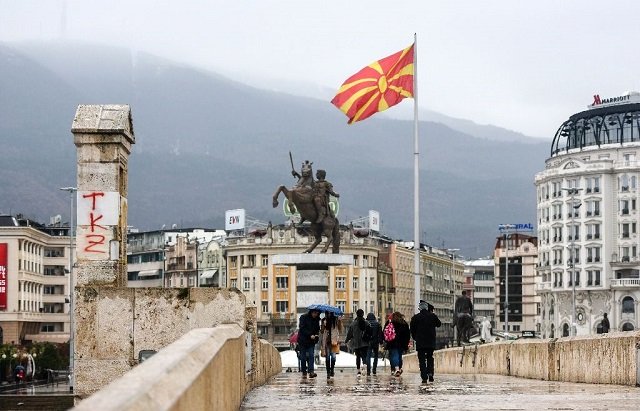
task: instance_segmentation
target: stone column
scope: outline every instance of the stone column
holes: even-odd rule
[[[74,136],[74,142],[77,148],[77,222],[76,242],[77,262],[75,266],[76,285],[84,285],[125,287],[127,282],[126,241],[127,213],[127,185],[128,159],[135,141],[129,105],[79,105],[71,129]]]

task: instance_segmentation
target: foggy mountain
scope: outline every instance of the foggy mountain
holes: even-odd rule
[[[348,126],[346,117],[326,100],[288,95],[248,86],[216,74],[145,54],[101,46],[69,44],[0,45],[0,139],[3,155],[0,170],[0,212],[21,213],[44,222],[53,214],[69,215],[68,195],[57,188],[75,184],[75,148],[70,128],[78,104],[131,104],[136,143],[129,161],[129,224],[144,230],[157,229],[164,225],[224,227],[224,210],[244,207],[250,216],[277,224],[286,221],[280,209],[271,208],[271,197],[278,184],[292,185],[296,180],[290,175],[289,150],[293,153],[296,169],[306,159],[314,162],[314,170],[324,168],[340,197],[340,220],[342,224],[367,214],[369,209],[380,210],[383,233],[394,238],[413,240],[413,122],[376,117]],[[420,121],[421,240],[435,246],[461,249],[462,254],[469,257],[485,256],[492,252],[499,223],[535,222],[535,193],[533,175],[543,169],[550,142],[498,141],[485,138],[486,127],[475,135],[473,127],[464,121],[466,133],[437,122]],[[496,127],[496,134],[510,132]]]

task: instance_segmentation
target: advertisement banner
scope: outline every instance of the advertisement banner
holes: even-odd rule
[[[233,210],[227,210],[225,213],[225,230],[229,231],[236,230],[243,230],[245,227],[245,209],[235,209]]]
[[[7,243],[0,243],[0,310],[5,311],[7,310],[7,294],[8,274],[7,270],[8,260],[8,247]]]
[[[373,210],[369,210],[369,226],[370,230],[372,230],[378,232],[380,231],[380,216],[378,211]]]

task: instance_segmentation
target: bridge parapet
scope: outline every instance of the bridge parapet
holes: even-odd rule
[[[513,341],[505,341],[439,350],[434,353],[436,373],[467,374],[495,374],[556,381],[627,385],[634,386],[640,384],[640,332],[622,332],[594,335],[541,340],[535,339],[524,339]],[[418,371],[416,354],[405,356],[405,368],[409,371]]]
[[[82,401],[74,410],[83,411],[174,410],[211,410],[238,409],[246,393],[256,385],[260,385],[273,375],[281,371],[280,357],[276,349],[264,341],[259,341],[255,350],[258,369],[251,373],[245,373],[246,357],[246,331],[236,324],[226,324],[211,328],[202,328],[192,330],[92,396]]]

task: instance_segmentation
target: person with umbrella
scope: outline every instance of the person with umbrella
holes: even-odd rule
[[[343,330],[342,322],[332,311],[327,311],[321,329],[322,336],[321,355],[325,357],[325,360],[328,380],[334,377],[334,371],[336,360],[336,355],[340,352],[339,335]]]
[[[312,308],[309,308],[308,313],[301,315],[299,320],[298,345],[300,353],[303,378],[307,378],[307,374],[310,378],[314,378],[318,375],[314,371],[314,350],[315,346],[318,341],[320,328],[319,319],[320,310]]]

